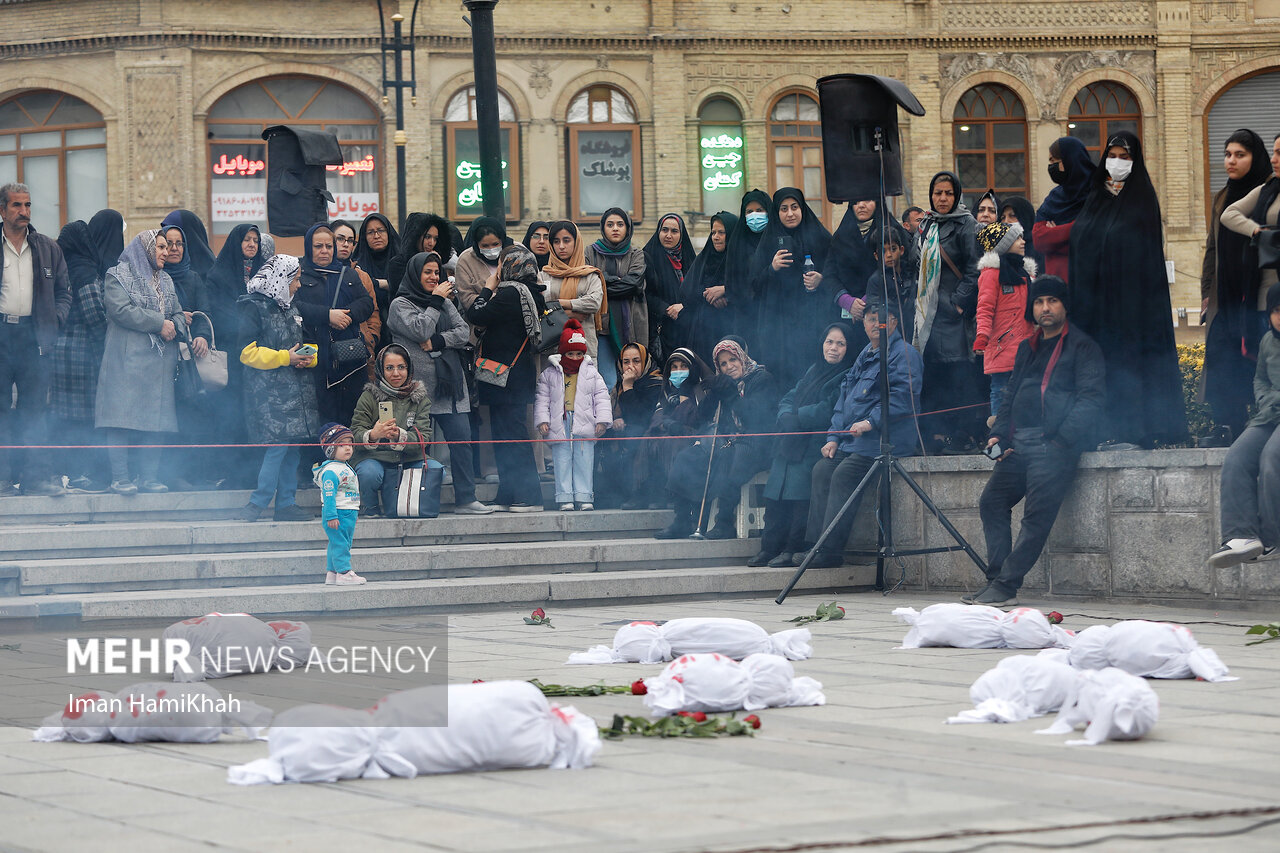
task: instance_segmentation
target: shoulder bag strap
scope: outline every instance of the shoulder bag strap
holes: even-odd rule
[[[939,249],[942,259],[958,279],[963,280],[964,277],[950,257],[944,247],[939,242]]]

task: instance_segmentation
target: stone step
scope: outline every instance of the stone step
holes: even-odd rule
[[[297,550],[324,546],[326,539],[319,519],[309,522],[273,522],[269,515],[254,524],[236,520],[123,522],[15,525],[4,528],[0,541],[0,567],[13,562],[27,564],[34,560]],[[396,519],[362,518],[357,525],[356,544],[362,549],[526,541],[550,541],[601,538],[624,539],[648,536],[671,521],[670,510],[605,510],[590,512],[495,513],[485,516],[454,515],[447,511],[435,519]]]
[[[740,539],[711,541],[605,538],[581,540],[411,546],[396,548],[353,548],[352,561],[358,572],[373,580],[402,580],[455,577],[510,576],[546,573],[572,573],[744,563],[758,548],[757,540]],[[196,554],[163,554],[154,556],[54,559],[8,562],[0,566],[8,576],[6,593],[26,596],[135,590],[182,590],[299,583],[323,576],[325,549],[317,547],[297,550]]]
[[[409,580],[375,580],[361,587],[328,587],[317,579],[308,583],[234,588],[170,589],[143,592],[121,591],[62,595],[0,598],[0,627],[42,624],[66,625],[120,621],[166,623],[212,612],[246,612],[260,617],[411,612],[452,612],[471,607],[511,607],[516,610],[555,604],[666,600],[681,597],[773,596],[787,583],[795,569],[751,568],[721,563],[709,566],[570,573],[540,573],[517,576],[421,578]],[[811,569],[800,579],[796,591],[849,592],[867,590],[874,583],[874,566],[847,566],[835,569]]]

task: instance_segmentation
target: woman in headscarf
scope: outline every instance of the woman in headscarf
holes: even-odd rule
[[[975,207],[974,217],[980,228],[996,222],[999,216],[999,200],[996,195],[994,189],[989,189],[980,196]]]
[[[646,499],[637,492],[636,460],[639,456],[643,437],[649,429],[661,390],[662,375],[644,346],[636,342],[625,346],[615,368],[618,379],[610,394],[613,416],[609,437],[631,439],[605,442],[596,449],[603,475],[601,481],[606,487],[602,492],[599,504],[627,508],[637,508],[644,505]]]
[[[645,290],[646,259],[642,248],[631,245],[634,227],[628,214],[620,208],[610,208],[601,218],[601,237],[585,249],[585,262],[600,271],[604,281],[609,308],[608,325],[608,344],[600,355],[598,362],[613,358],[625,343],[638,342],[648,345],[650,339]]]
[[[738,217],[726,211],[720,211],[711,217],[709,234],[706,243],[695,259],[687,275],[685,284],[691,300],[684,310],[689,317],[687,325],[689,337],[688,344],[693,351],[709,354],[717,341],[734,330],[727,292],[726,266],[729,235],[737,224]]]
[[[442,277],[443,267],[439,254],[418,253],[412,258],[388,313],[388,324],[392,332],[408,351],[414,375],[420,378],[430,398],[430,412],[433,422],[448,442],[464,442],[473,439],[469,417],[473,404],[468,384],[470,328],[453,302],[454,288],[448,278]],[[456,514],[488,514],[492,509],[476,500],[473,460],[470,445],[455,445],[448,448]]]
[[[179,301],[183,306],[189,328],[193,337],[192,346],[194,352],[200,356],[207,354],[211,328],[211,322],[203,317],[192,317],[193,311],[207,314],[208,308],[204,276],[209,270],[201,271],[197,269],[190,247],[201,247],[208,252],[208,246],[197,239],[188,238],[184,227],[176,223],[184,219],[179,215],[187,211],[175,211],[165,218],[160,229],[168,245],[168,253],[164,259],[164,270],[173,282]],[[215,260],[209,251],[209,269]]]
[[[361,495],[361,515],[396,517],[396,494],[401,469],[423,468],[426,445],[432,441],[431,406],[427,388],[414,378],[414,367],[408,350],[400,344],[390,344],[379,352],[375,360],[376,380],[367,384],[355,407],[350,426],[357,447],[350,462],[356,471]],[[391,418],[383,417],[380,403],[391,406]]]
[[[246,521],[256,521],[275,498],[275,520],[310,520],[313,514],[296,506],[300,444],[312,442],[323,422],[317,411],[316,384],[307,372],[315,368],[317,357],[298,352],[306,337],[294,297],[300,285],[298,258],[279,254],[263,264],[246,285],[247,293],[238,300],[243,338],[237,346],[237,359],[245,366],[243,388],[248,438],[252,443],[266,445],[258,470],[255,490],[237,517]]]
[[[335,236],[326,221],[312,226],[306,233],[301,267],[300,286],[293,301],[301,317],[309,343],[316,343],[319,369],[314,372],[319,410],[322,422],[348,423],[366,380],[367,361],[358,365],[339,365],[332,355],[332,344],[337,341],[361,339],[360,327],[376,310],[374,301],[367,293],[355,270],[345,265],[337,259]]]
[[[764,489],[765,523],[759,551],[746,565],[753,567],[767,566],[782,567],[799,564],[792,556],[804,553],[812,543],[806,541],[812,471],[827,437],[821,434],[779,436],[776,444],[768,480]],[[828,325],[821,340],[819,359],[811,365],[799,382],[782,398],[778,406],[775,430],[780,433],[819,433],[830,426],[835,403],[845,376],[861,351],[852,348],[852,325],[844,320]]]
[[[657,405],[651,416],[645,435],[656,439],[640,444],[636,463],[637,477],[640,481],[633,500],[623,505],[626,509],[643,508],[647,503],[650,508],[662,508],[671,505],[666,489],[672,464],[679,452],[692,445],[692,440],[678,441],[670,437],[696,435],[702,425],[700,407],[708,392],[709,382],[715,371],[689,348],[679,348],[668,356],[662,370]]]
[[[186,322],[171,280],[162,268],[169,249],[164,237],[157,230],[142,231],[123,251],[117,263],[107,271],[102,291],[108,324],[95,398],[95,426],[105,430],[112,477],[111,490],[119,494],[157,493],[169,490],[157,479],[161,455],[157,449],[136,449],[137,484],[130,475],[129,445],[156,443],[154,433],[172,433],[178,430],[175,401],[176,341],[187,334]]]
[[[808,366],[808,358],[801,347],[794,346],[793,341],[816,339],[829,323],[840,318],[834,294],[823,276],[832,236],[808,205],[801,189],[786,186],[774,193],[773,200],[778,219],[770,221],[763,234],[754,259],[758,315],[756,339],[747,339],[748,347],[782,384],[788,387],[799,379]]]
[[[522,244],[528,248],[534,256],[540,271],[544,268],[551,256],[551,242],[550,231],[551,223],[539,219],[530,223],[527,229]]]
[[[852,335],[848,346],[857,353],[867,343],[861,322],[868,298],[868,285],[873,274],[879,273],[880,265],[877,259],[881,247],[874,245],[871,239],[873,232],[878,233],[882,222],[882,216],[874,200],[862,200],[850,204],[833,236],[829,258],[823,271],[824,281],[832,290],[840,310],[840,318],[851,321]],[[893,216],[888,216],[886,221],[893,222]]]
[[[336,258],[340,263],[354,270],[366,292],[377,303],[379,295],[386,292],[379,289],[370,275],[356,264],[353,259],[358,240],[355,229],[348,221],[338,219],[329,222],[330,230],[334,233]],[[383,311],[379,310],[374,312],[360,327],[360,331],[371,353],[380,352],[383,345],[382,318]],[[367,372],[369,382],[376,382],[376,359],[371,359]]]
[[[1073,226],[1070,239],[1069,321],[1097,341],[1106,361],[1107,421],[1100,432],[1115,450],[1178,443],[1186,437],[1187,425],[1173,325],[1170,295],[1164,256],[1160,204],[1146,167],[1140,140],[1129,131],[1120,131],[1108,139],[1101,164],[1094,174],[1092,190]]]
[[[199,216],[190,210],[181,209],[170,212],[161,222],[162,229],[172,226],[181,227],[185,237],[184,255],[189,261],[193,270],[203,279],[207,276],[217,260],[210,246],[206,228]]]
[[[399,251],[389,261],[386,269],[389,286],[389,295],[392,300],[398,295],[397,289],[404,276],[409,260],[415,255],[422,252],[435,252],[444,260],[446,268],[452,268],[452,263],[456,263],[457,253],[462,251],[462,244],[453,242],[451,226],[441,217],[433,213],[413,212],[406,218],[399,244]]]
[[[1043,258],[1042,268],[1046,274],[1056,276],[1069,283],[1070,237],[1073,223],[1082,209],[1091,189],[1095,167],[1084,144],[1076,138],[1068,136],[1057,139],[1050,147],[1048,173],[1055,186],[1046,197],[1037,211],[1031,241],[1037,245]]]
[[[711,456],[711,439],[702,439],[677,455],[671,467],[667,487],[676,500],[673,524],[654,535],[662,539],[683,538],[704,525],[715,502],[715,523],[706,534],[706,539],[731,539],[737,537],[735,516],[742,486],[770,464],[774,442],[767,434],[772,432],[776,421],[779,397],[774,378],[763,366],[757,364],[735,340],[727,338],[717,344],[713,351],[717,374],[708,384],[708,393],[698,410],[705,434],[714,432],[715,454]]]
[[[390,220],[382,213],[372,213],[364,219],[360,226],[352,259],[355,265],[369,276],[374,283],[380,317],[385,320],[387,306],[392,297],[390,292],[394,286],[389,277],[391,261],[402,251],[400,238]]]
[[[727,301],[732,319],[731,328],[748,340],[757,340],[758,308],[757,295],[754,290],[755,278],[754,259],[762,236],[766,228],[776,217],[772,198],[762,190],[754,188],[743,195],[739,216],[733,228],[729,229],[724,272]],[[709,358],[710,348],[706,351]]]
[[[499,511],[532,512],[543,510],[542,495],[529,436],[527,411],[534,398],[536,376],[535,359],[541,336],[540,319],[546,307],[537,280],[538,272],[535,257],[524,247],[515,243],[500,251],[498,270],[491,274],[465,315],[472,325],[486,328],[478,356],[508,367],[506,386],[479,382],[479,403],[490,406],[490,418],[499,483],[495,506]]]
[[[1251,216],[1259,205],[1241,204],[1248,225],[1241,234],[1227,225],[1226,210],[1255,192],[1260,199],[1263,185],[1273,174],[1267,146],[1255,132],[1243,128],[1230,135],[1225,144],[1224,165],[1228,175],[1227,184],[1214,196],[1201,280],[1202,322],[1208,324],[1201,393],[1212,409],[1216,429],[1203,446],[1227,446],[1244,431],[1249,405],[1254,401],[1253,384],[1259,341],[1267,322],[1263,308],[1268,286],[1276,280],[1275,270],[1260,271],[1250,245],[1252,229],[1267,221],[1266,206],[1256,221]],[[1280,196],[1280,178],[1276,178],[1269,194]]]
[[[682,218],[673,212],[660,217],[656,231],[644,247],[646,266],[646,295],[651,347],[660,359],[665,353],[690,343],[689,336],[690,314],[684,313],[700,295],[692,293],[684,282],[697,256]]]
[[[73,294],[72,307],[54,346],[51,410],[55,420],[63,429],[64,443],[89,445],[101,443],[94,427],[94,412],[98,374],[102,361],[108,322],[103,297],[103,286],[107,270],[116,263],[124,247],[122,217],[116,210],[106,209],[96,213],[87,224],[79,220],[68,223],[57,238],[67,266]],[[76,492],[94,493],[106,491],[110,472],[103,450],[66,451],[63,464],[56,469],[69,474],[68,490]]]
[[[557,302],[570,317],[581,322],[588,347],[588,353],[594,361],[598,354],[598,331],[602,329],[606,315],[604,285],[599,271],[585,262],[584,247],[577,226],[565,219],[552,223],[548,228],[550,252],[548,261],[541,268],[539,282],[544,288],[544,298],[549,306]]]
[[[1024,257],[1031,259],[1036,263],[1038,269],[1044,269],[1043,257],[1035,248],[1033,236],[1033,230],[1035,222],[1035,210],[1028,199],[1020,196],[1005,197],[1000,206],[1000,221],[1009,224],[1017,223],[1022,227],[1025,246]]]
[[[494,218],[482,216],[473,221],[466,238],[468,248],[459,252],[455,275],[458,297],[463,311],[469,308],[485,286],[485,282],[498,270],[498,258],[503,248],[514,243],[506,232],[505,225]]]
[[[985,436],[984,413],[962,407],[985,403],[988,397],[980,367],[973,360],[972,324],[976,313],[979,248],[976,239],[976,222],[960,199],[964,190],[957,175],[949,171],[938,172],[930,182],[930,209],[922,223],[919,239],[920,263],[916,304],[914,345],[921,351],[924,363],[923,406],[926,411],[952,410],[920,420],[926,448],[929,452],[964,453],[980,434]]]

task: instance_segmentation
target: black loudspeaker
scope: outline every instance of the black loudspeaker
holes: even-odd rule
[[[918,117],[926,114],[923,107],[903,82],[877,75],[841,74],[822,77],[818,81],[823,141],[824,169],[828,200],[837,203],[880,198],[881,158],[883,154],[885,196],[896,196],[904,193],[897,110],[899,106]],[[877,128],[883,143],[883,152],[876,151]]]
[[[311,225],[328,220],[327,205],[333,198],[326,188],[326,166],[343,164],[341,148],[335,135],[311,128],[279,125],[269,127],[262,132],[262,138],[267,140],[267,208],[269,231],[279,237],[303,236]]]

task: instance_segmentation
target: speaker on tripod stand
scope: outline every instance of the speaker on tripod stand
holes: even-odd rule
[[[903,195],[903,173],[897,111],[900,107],[917,116],[925,115],[923,107],[902,81],[875,75],[844,74],[822,77],[818,82],[823,138],[824,172],[828,200],[835,203],[876,199],[879,234],[888,231],[887,197]],[[876,557],[876,589],[885,590],[885,562],[907,556],[964,551],[985,574],[985,563],[928,495],[902,467],[889,440],[890,430],[887,312],[879,311],[880,402],[880,452],[865,476],[815,543],[775,601],[781,605],[832,533],[870,485],[879,482],[878,533],[876,550],[846,552],[858,556]],[[926,548],[899,549],[894,545],[891,492],[893,478],[901,478],[953,539],[956,544]],[[877,294],[868,293],[866,298],[890,305],[887,287]],[[906,567],[894,587],[903,583]],[[843,541],[832,550],[844,550]]]

